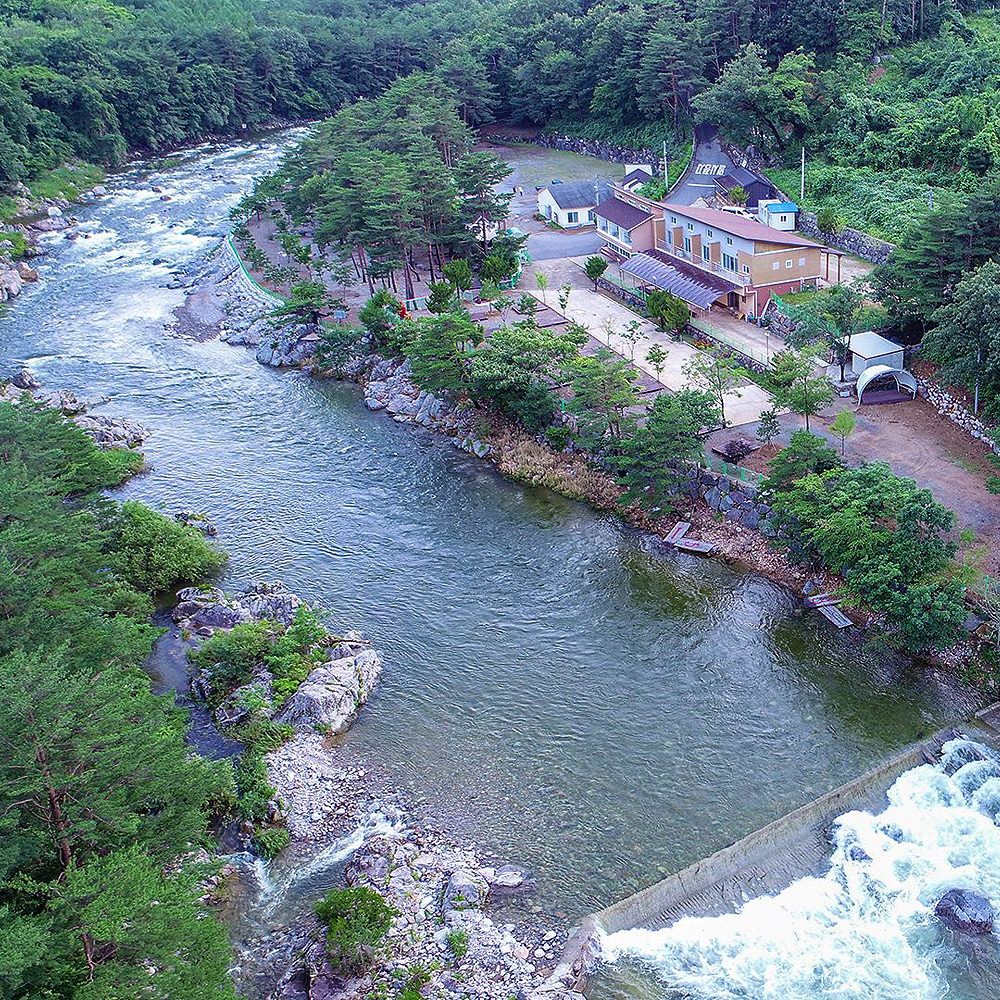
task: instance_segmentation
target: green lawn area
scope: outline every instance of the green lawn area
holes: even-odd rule
[[[101,183],[105,176],[104,171],[98,166],[80,161],[75,161],[42,173],[33,179],[29,185],[32,195],[36,198],[62,198],[73,200],[81,193]]]

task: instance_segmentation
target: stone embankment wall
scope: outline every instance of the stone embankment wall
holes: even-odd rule
[[[773,521],[773,513],[767,493],[761,491],[758,487],[694,465],[684,468],[680,492],[694,499],[702,499],[713,509],[724,515],[728,520],[771,537],[777,533]]]
[[[971,436],[982,443],[996,454],[1000,456],[1000,444],[993,440],[985,424],[960,402],[935,383],[915,376],[920,394],[944,416],[963,429]]]
[[[241,259],[232,243],[231,237],[227,237],[223,242],[221,249],[226,259],[231,262],[235,269],[228,279],[239,293],[242,298],[269,312],[284,302],[278,295],[264,291],[247,273]]]
[[[845,226],[835,233],[821,231],[817,223],[817,216],[812,212],[799,211],[797,229],[807,236],[817,237],[832,247],[877,264],[882,264],[887,261],[895,245],[860,231]]]

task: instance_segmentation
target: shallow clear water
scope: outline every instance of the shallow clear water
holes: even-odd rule
[[[717,563],[670,552],[611,518],[541,490],[523,490],[441,440],[365,411],[356,388],[261,368],[243,349],[179,339],[164,329],[182,294],[164,287],[171,273],[211,247],[224,230],[226,211],[252,176],[276,161],[275,139],[256,147],[203,150],[163,176],[123,178],[111,199],[85,212],[90,240],[58,241],[42,268],[44,280],[0,318],[0,371],[27,361],[46,384],[112,398],[106,409],[139,421],[152,431],[145,449],[152,467],[124,492],[167,510],[202,509],[215,521],[230,558],[225,584],[275,577],[328,609],[332,623],[363,628],[386,654],[384,680],[346,741],[392,778],[412,789],[422,808],[495,852],[537,871],[541,904],[577,916],[703,856],[852,776],[951,715],[926,674],[842,639],[817,617],[804,616],[780,588]],[[174,199],[164,203],[147,188],[161,183]]]

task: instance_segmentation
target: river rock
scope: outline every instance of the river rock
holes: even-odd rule
[[[257,347],[255,357],[260,364],[276,367],[292,367],[298,365],[314,354],[319,338],[315,328],[304,324],[295,324],[275,329],[272,324],[270,333],[263,333]]]
[[[536,885],[533,878],[528,870],[519,866],[511,864],[505,864],[496,868],[492,876],[488,879],[491,891],[501,894],[512,894],[532,891]]]
[[[462,869],[454,872],[449,879],[442,900],[442,908],[445,912],[475,908],[480,908],[485,902],[489,892],[489,886],[485,879],[471,871]]]
[[[972,890],[954,888],[947,891],[936,904],[935,913],[942,921],[955,930],[972,935],[985,935],[992,931],[995,918],[995,910],[990,900],[982,894]]]
[[[19,295],[24,287],[24,282],[18,271],[15,267],[7,267],[0,263],[0,302],[6,301]]]
[[[286,702],[275,718],[275,722],[289,724],[299,728],[317,728],[331,734],[345,730],[368,698],[381,672],[381,661],[375,650],[365,649],[353,656],[329,661],[314,669],[296,691]]]
[[[217,529],[204,513],[187,510],[182,510],[174,514],[174,520],[188,527],[193,527],[210,537],[214,537],[218,534]]]
[[[11,384],[17,388],[22,390],[33,391],[39,389],[41,384],[35,375],[29,369],[25,368],[19,371],[11,380]]]
[[[135,448],[145,440],[146,432],[142,426],[125,418],[99,414],[82,414],[74,417],[74,423],[89,434],[98,446],[104,449],[119,447]]]
[[[266,712],[270,711],[273,701],[273,693],[272,689],[273,675],[265,670],[261,670],[251,682],[234,690],[215,710],[214,717],[216,724],[223,727],[240,725],[258,707]]]

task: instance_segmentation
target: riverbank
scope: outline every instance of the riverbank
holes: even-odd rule
[[[253,349],[260,363],[282,368],[298,368],[318,378],[339,377],[358,383],[368,409],[383,411],[398,423],[411,423],[449,437],[456,447],[490,463],[502,475],[527,486],[541,486],[607,513],[613,513],[639,529],[663,539],[678,520],[687,520],[702,539],[714,546],[716,556],[732,566],[756,573],[802,597],[808,582],[825,590],[836,588],[840,580],[830,572],[808,574],[771,545],[764,534],[722,515],[701,497],[679,496],[678,513],[658,518],[637,505],[623,507],[620,501],[624,491],[611,474],[595,466],[579,451],[557,452],[545,441],[510,422],[469,409],[454,407],[414,386],[405,360],[355,354],[340,373],[330,374],[312,360],[319,337],[305,327],[294,325],[277,330],[264,318],[274,305],[238,264],[234,250],[224,243],[211,254],[197,275],[191,275],[189,296],[174,313],[176,334],[202,339],[218,335],[224,342]],[[859,626],[868,622],[852,613]]]
[[[285,741],[266,755],[266,789],[265,828],[245,820],[238,831],[245,848],[268,840],[265,830],[286,827],[291,841],[283,850],[300,859],[303,867],[346,862],[345,883],[380,893],[394,910],[393,925],[376,960],[360,974],[344,972],[329,956],[318,920],[309,914],[296,917],[289,927],[271,921],[264,932],[237,945],[244,958],[236,975],[239,989],[280,1000],[311,1000],[332,995],[361,998],[416,976],[442,996],[475,995],[499,1000],[537,990],[552,971],[567,935],[564,927],[509,903],[532,892],[535,882],[526,868],[490,861],[442,830],[414,822],[404,794],[369,767],[360,766],[337,741],[364,707],[382,669],[380,655],[353,630],[338,636],[313,632],[304,655],[313,667],[280,701],[278,667],[253,667],[247,680],[234,690],[219,689],[218,676],[228,676],[227,635],[245,657],[254,626],[285,628],[288,636],[301,622],[306,603],[279,584],[257,584],[232,596],[213,588],[190,588],[180,593],[172,617],[185,634],[212,645],[213,655],[205,659],[209,646],[193,646],[192,692],[214,707],[214,719],[224,735],[247,739],[266,730],[262,716],[287,729]],[[265,880],[254,906],[266,916],[276,891]],[[203,665],[219,656],[224,659],[210,668]],[[274,648],[284,647],[280,632]]]

